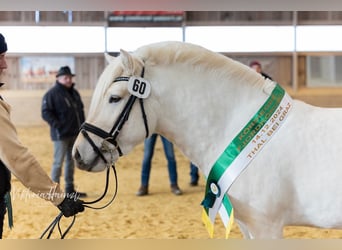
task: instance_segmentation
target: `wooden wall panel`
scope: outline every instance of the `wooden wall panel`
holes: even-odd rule
[[[105,67],[105,60],[104,56],[98,56],[94,57],[89,56],[85,57],[76,57],[76,75],[75,80],[79,89],[94,89],[95,86],[100,75],[101,74]]]

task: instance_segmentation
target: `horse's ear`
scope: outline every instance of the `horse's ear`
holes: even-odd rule
[[[122,49],[120,49],[120,54],[122,63],[125,69],[126,70],[130,73],[133,74],[134,72],[134,60],[131,54],[128,52]]]
[[[105,53],[105,58],[108,63],[112,62],[115,58],[115,57],[110,55],[109,53]]]

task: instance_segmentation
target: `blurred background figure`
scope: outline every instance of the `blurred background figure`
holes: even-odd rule
[[[249,64],[250,68],[254,69],[255,71],[259,73],[266,79],[274,80],[269,76],[269,75],[264,72],[263,72],[261,63],[258,61],[255,60],[253,61]]]
[[[64,170],[65,188],[65,192],[69,194],[73,194],[80,197],[87,197],[86,193],[80,192],[75,190],[74,181],[74,160],[72,157],[72,148],[79,131],[81,124],[85,121],[84,106],[79,93],[74,86],[76,85],[71,79],[76,75],[71,72],[70,66],[62,66],[56,74],[56,80],[55,85],[48,90],[43,97],[42,106],[42,118],[50,125],[50,134],[54,147],[54,158],[51,173],[51,177],[54,182],[60,183],[60,177],[62,172],[63,160],[65,163]]]

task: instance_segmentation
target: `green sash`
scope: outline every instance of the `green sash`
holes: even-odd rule
[[[213,236],[215,217],[219,211],[222,220],[226,228],[226,237],[228,237],[233,221],[233,207],[226,193],[235,180],[254,158],[257,154],[276,132],[287,116],[288,112],[292,106],[291,99],[281,87],[277,84],[269,97],[263,105],[247,124],[231,142],[220,156],[211,169],[207,178],[204,201],[203,199],[202,204],[204,208],[202,218],[211,237]]]

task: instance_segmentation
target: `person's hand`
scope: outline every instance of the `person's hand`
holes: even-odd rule
[[[62,203],[57,206],[61,212],[62,212],[65,217],[69,217],[74,215],[85,210],[84,209],[83,201],[76,198],[72,196],[70,197],[67,196],[62,202]]]

